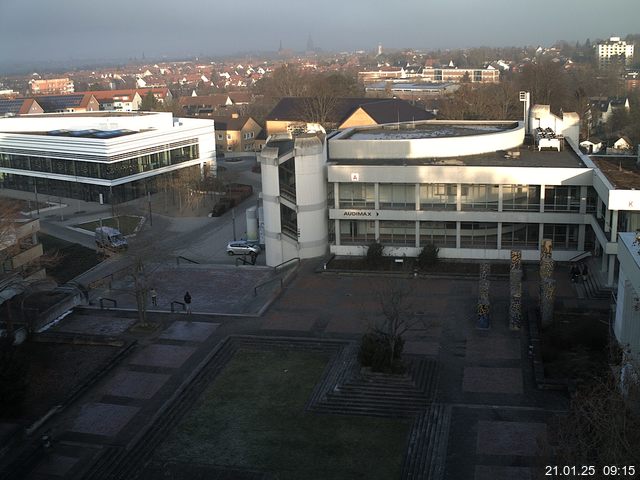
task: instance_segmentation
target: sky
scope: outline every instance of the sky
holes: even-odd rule
[[[321,0],[316,2],[287,0],[173,0],[0,0],[0,65],[23,63],[141,58],[143,54],[148,58],[209,55],[218,56],[246,52],[277,51],[281,41],[284,48],[303,52],[310,35],[315,46],[326,51],[374,50],[379,42],[388,49],[412,48],[435,49],[494,46],[552,45],[556,40],[579,41],[640,32],[640,0],[634,0],[416,0]]]

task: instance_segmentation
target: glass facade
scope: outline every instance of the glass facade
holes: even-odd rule
[[[461,248],[497,249],[497,223],[485,222],[461,222]]]
[[[552,240],[554,250],[575,250],[578,246],[578,232],[579,228],[578,225],[558,224],[544,224],[543,234],[544,238],[548,238]]]
[[[343,245],[365,245],[375,240],[375,221],[359,220],[340,220],[340,240]]]
[[[419,184],[419,192],[420,210],[457,210],[457,184]]]
[[[461,206],[462,210],[473,210],[498,211],[499,189],[498,185],[469,184],[461,186]]]
[[[170,177],[177,175],[178,171],[172,171],[135,181],[111,187],[84,183],[72,180],[60,180],[11,174],[0,173],[0,188],[6,188],[31,192],[35,192],[36,188],[39,195],[49,195],[54,201],[56,197],[67,198],[74,198],[92,202],[98,202],[102,193],[104,203],[119,203],[135,199],[145,195],[149,192],[153,193],[159,191],[159,183]],[[197,165],[178,170],[181,175],[192,170],[194,175],[200,175],[200,167]]]
[[[375,207],[375,185],[372,183],[359,183],[354,182],[350,183],[339,183],[339,208],[369,208],[371,209]]]
[[[545,195],[544,210],[550,212],[554,211],[571,212],[579,212],[580,206],[580,186],[547,186],[545,189]]]
[[[37,156],[28,156],[5,153],[0,153],[0,167],[72,176],[77,177],[107,180],[113,180],[146,172],[178,164],[199,158],[199,147],[195,144],[121,160],[113,161],[88,161]]]
[[[380,231],[380,243],[384,245],[395,246],[415,246],[416,244],[415,230],[416,231],[416,221],[380,221],[379,229]]]
[[[456,247],[456,222],[446,222],[424,221],[420,223],[420,245],[423,246],[430,243],[441,248],[445,247],[454,248]]]
[[[524,249],[538,249],[539,245],[539,224],[502,223],[501,245],[502,249],[509,249],[513,248]]]
[[[503,211],[539,211],[540,207],[540,194],[541,190],[539,185],[502,185],[503,195]]]
[[[379,209],[392,209],[415,210],[415,184],[397,184],[379,183]]]

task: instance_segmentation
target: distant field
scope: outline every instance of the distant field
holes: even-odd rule
[[[202,395],[197,405],[180,423],[156,453],[155,463],[167,469],[167,461],[179,466],[175,478],[195,478],[189,470],[191,465],[217,465],[273,473],[277,479],[384,479],[399,478],[401,465],[410,427],[410,421],[403,419],[321,415],[304,412],[304,406],[328,361],[326,354],[316,352],[266,351],[241,350],[236,353],[222,373]]]
[[[105,218],[101,220],[88,222],[81,224],[75,225],[75,227],[94,232],[97,227],[103,226],[116,228],[124,235],[130,235],[134,233],[136,229],[143,219],[143,217],[128,215]]]

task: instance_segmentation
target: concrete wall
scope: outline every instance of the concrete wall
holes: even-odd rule
[[[366,159],[441,158],[470,155],[494,152],[500,150],[509,150],[519,147],[524,142],[524,123],[519,123],[517,127],[510,130],[472,135],[449,137],[441,137],[410,139],[392,138],[383,140],[349,139],[350,130],[332,139],[330,147],[331,158],[348,159]],[[458,123],[464,126],[465,122],[439,122],[445,124]],[[437,120],[429,123],[438,124]],[[474,122],[466,122],[472,126]]]

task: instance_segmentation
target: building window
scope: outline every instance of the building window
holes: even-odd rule
[[[280,203],[281,223],[282,233],[292,238],[297,240],[299,236],[298,226],[297,221],[297,215],[296,211]]]
[[[380,235],[379,240],[381,244],[392,246],[415,246],[415,221],[380,221],[379,229]]]
[[[375,187],[373,183],[363,183],[354,182],[350,183],[339,183],[339,208],[368,208],[373,209],[375,206]]]
[[[381,183],[379,186],[379,203],[380,209],[408,209],[415,210],[415,184],[395,184]]]
[[[457,206],[457,200],[456,195],[457,185],[437,184],[421,184],[419,187],[420,209],[423,210],[456,210]]]
[[[545,189],[545,200],[544,207],[545,211],[568,212],[579,212],[580,204],[580,186],[547,186]]]
[[[497,249],[497,223],[475,222],[461,222],[461,247],[464,248],[491,249]]]
[[[294,203],[296,200],[296,189],[295,166],[295,158],[291,158],[280,165],[278,169],[280,193],[281,196],[288,199]]]
[[[461,198],[462,210],[483,210],[498,211],[498,185],[468,184],[470,185],[462,185]]]
[[[553,248],[557,250],[576,250],[578,247],[578,225],[560,224],[544,224],[543,234],[544,238],[552,239],[553,244]]]
[[[539,224],[502,223],[502,228],[501,243],[502,249],[509,249],[513,248],[524,249],[538,249],[539,245]]]
[[[219,140],[223,140],[223,138],[224,138],[222,133],[218,133],[217,135],[217,139]]]
[[[424,246],[430,243],[440,248],[450,247],[455,248],[456,246],[456,222],[442,222],[424,221],[420,223],[420,245]]]
[[[539,211],[540,207],[540,185],[503,185],[503,211]]]
[[[340,220],[340,243],[344,245],[367,245],[375,240],[375,221],[357,220]]]

